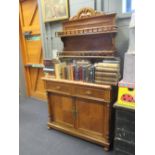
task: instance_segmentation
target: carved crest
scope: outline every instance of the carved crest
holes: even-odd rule
[[[98,12],[95,10],[91,8],[82,8],[77,14],[77,15],[70,18],[69,20],[74,20],[86,18],[95,16],[99,15],[103,15],[105,13],[99,12]]]

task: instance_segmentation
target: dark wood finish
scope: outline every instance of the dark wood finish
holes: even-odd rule
[[[115,33],[117,32],[116,21],[116,14],[114,13],[109,14],[105,13],[100,13],[90,8],[83,8],[78,12],[76,16],[70,18],[70,20],[63,23],[63,31],[61,32],[56,32],[56,36],[61,37],[62,40],[64,44],[64,48],[62,53],[60,54],[63,55],[69,55],[82,56],[80,55],[87,56],[99,56],[97,55],[104,56],[111,56],[116,54],[116,50],[114,42],[115,38]]]
[[[70,18],[70,20],[63,23],[63,30],[66,31],[78,29],[95,28],[101,27],[105,26],[103,27],[109,27],[107,28],[115,26],[116,27],[115,21],[116,15],[115,13],[106,13],[98,12],[92,9],[90,11],[90,8],[83,8],[85,9],[81,9],[77,14],[75,18],[75,16]],[[83,18],[79,17],[81,16],[80,14],[86,15],[85,12],[90,13],[90,17],[86,16]]]
[[[115,99],[116,101],[116,96],[112,94],[116,93],[116,88],[109,85],[101,85],[78,82],[66,80],[60,80],[44,78],[43,79],[45,82],[45,86],[48,96],[49,117],[48,126],[49,128],[53,128],[72,135],[76,136],[95,143],[99,144],[103,146],[105,150],[109,150],[111,142],[112,129],[110,124],[112,120],[111,115],[112,104]]]
[[[73,81],[56,79],[42,78],[45,82],[45,86],[48,96],[49,119],[48,124],[48,128],[56,129],[61,131],[84,139],[98,144],[102,145],[106,151],[109,150],[110,145],[112,141],[113,133],[113,116],[112,106],[115,101],[117,97],[117,87],[109,85],[102,85],[90,83],[86,83],[81,81]],[[59,53],[59,56],[71,57],[75,59],[78,57],[93,57],[105,56],[109,57],[114,56],[116,51],[114,42],[116,30],[115,20],[116,14],[106,14],[97,12],[90,8],[84,8],[79,11],[76,16],[70,18],[70,20],[63,23],[63,31],[55,34],[61,38],[64,44],[64,49],[62,53]],[[98,61],[95,58],[92,62]]]
[[[74,51],[76,48],[76,51],[99,51],[103,50],[103,51],[105,50],[110,51],[115,50],[115,48],[113,44],[112,43],[112,36],[113,38],[112,34],[110,37],[108,34],[96,34],[92,35],[89,35],[72,37],[64,38],[62,40],[64,44],[64,51]]]

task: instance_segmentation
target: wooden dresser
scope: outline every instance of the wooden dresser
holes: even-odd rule
[[[117,92],[116,88],[109,85],[102,85],[90,84],[81,82],[77,82],[65,80],[58,80],[46,78],[43,78],[45,82],[45,87],[47,92],[48,100],[48,106],[49,114],[48,127],[56,129],[64,132],[90,141],[98,144],[103,145],[105,150],[109,150],[109,147],[111,142],[111,138],[113,138],[113,131],[112,133],[113,128],[111,125],[113,120],[111,119],[112,113],[112,103],[116,100],[116,96]]]
[[[74,81],[61,79],[43,78],[48,98],[48,106],[49,114],[48,127],[53,128],[58,130],[81,138],[98,144],[102,145],[105,150],[109,150],[110,145],[112,141],[113,135],[113,111],[112,104],[116,101],[117,97],[117,86],[107,85],[103,85],[92,83],[88,83],[80,81]],[[93,63],[98,60],[102,61],[103,58],[114,57],[116,52],[114,41],[115,37],[116,29],[115,20],[116,14],[106,14],[97,12],[90,8],[85,8],[80,10],[78,14],[67,21],[63,23],[63,32],[57,32],[56,35],[60,37],[64,44],[64,48],[63,52],[60,52],[58,56],[62,61],[66,61],[63,59],[89,59]]]

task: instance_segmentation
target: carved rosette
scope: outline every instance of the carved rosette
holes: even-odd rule
[[[82,8],[77,14],[76,16],[70,17],[69,21],[70,20],[71,21],[72,20],[76,20],[86,18],[95,16],[99,15],[103,15],[104,13],[99,12],[91,8]]]

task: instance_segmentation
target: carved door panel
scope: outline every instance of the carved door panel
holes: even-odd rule
[[[76,110],[77,114],[76,119],[76,128],[80,131],[84,133],[88,134],[92,136],[100,136],[100,137],[105,135],[105,108],[103,104],[104,103],[99,103],[95,101],[86,100],[82,99],[77,99],[76,102]]]
[[[39,18],[38,9],[38,5],[37,0],[23,0],[25,1],[20,1],[20,23],[19,21],[20,29],[20,44],[22,55],[23,62],[25,74],[27,92],[28,96],[31,96],[36,98],[45,100],[46,99],[46,95],[43,80],[42,82],[41,77],[43,77],[43,55],[41,39],[40,32]]]
[[[49,98],[51,102],[48,103],[51,103],[50,107],[49,107],[52,113],[52,121],[55,123],[66,126],[73,127],[74,125],[74,119],[73,112],[74,106],[73,99],[70,97],[57,94],[54,94],[50,93],[50,98]]]

